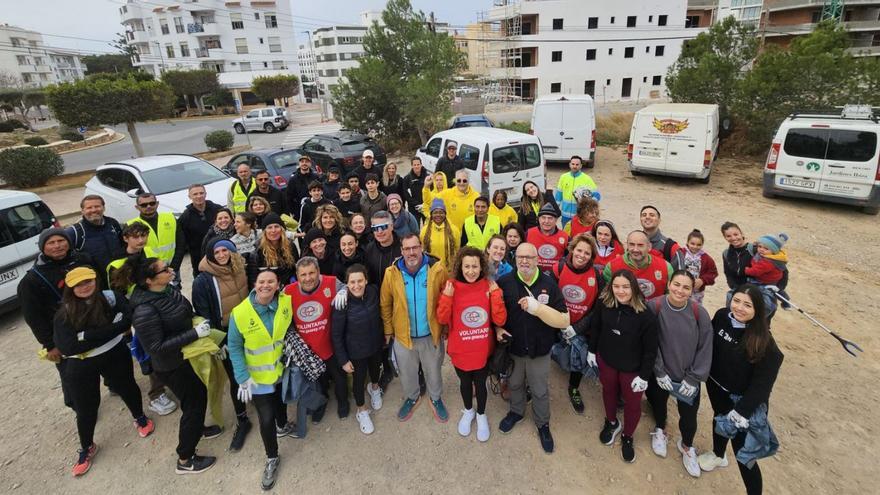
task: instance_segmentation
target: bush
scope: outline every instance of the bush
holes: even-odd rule
[[[525,121],[513,121],[515,122],[503,123],[496,123],[497,127],[500,128],[523,133],[529,133],[530,127],[530,123]]]
[[[62,158],[55,151],[45,148],[17,148],[0,151],[0,179],[17,188],[25,188],[41,186],[46,184],[50,178],[60,175],[64,170]]]
[[[16,129],[28,129],[28,126],[16,119],[11,119],[4,121],[0,121],[0,132],[6,132],[4,133],[12,132]]]
[[[77,131],[73,130],[66,130],[58,134],[62,139],[67,140],[73,142],[77,142],[85,140],[84,136]]]
[[[631,130],[634,113],[630,112],[624,112],[598,116],[596,120],[597,145],[620,145],[628,143]]]
[[[234,143],[234,136],[231,132],[224,130],[217,130],[206,134],[204,141],[210,150],[215,151],[225,151],[231,148]]]
[[[42,137],[38,136],[33,137],[25,138],[24,143],[30,146],[39,146],[48,144],[48,141]]]

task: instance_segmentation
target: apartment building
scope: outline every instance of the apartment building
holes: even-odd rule
[[[0,28],[0,74],[5,84],[27,88],[43,87],[58,82],[71,81],[83,78],[85,69],[77,52],[46,46],[40,33],[3,23]]]
[[[312,44],[319,87],[323,93],[329,95],[331,90],[336,86],[347,71],[359,65],[358,59],[364,56],[363,39],[368,29],[366,26],[331,26],[318,29],[312,32]]]
[[[795,37],[809,34],[821,20],[829,19],[842,23],[843,27],[848,31],[852,41],[851,52],[857,55],[880,56],[880,0],[764,0],[766,17],[761,31],[766,43],[772,43],[787,47]]]
[[[492,58],[499,61],[499,66],[490,69],[490,75],[500,81],[500,92],[527,101],[548,94],[591,94],[599,102],[660,99],[665,96],[665,78],[667,70],[677,59],[684,41],[695,37],[702,30],[685,28],[686,0],[620,0],[613,2],[598,0],[525,0],[520,2],[501,0],[498,6],[489,11],[484,21],[498,27],[500,40],[493,43]]]
[[[707,28],[716,22],[731,16],[741,23],[759,28],[761,21],[765,0],[688,0],[685,26],[697,28],[702,27]]]
[[[74,51],[57,48],[48,49],[51,64],[57,81],[60,82],[71,82],[85,78],[85,65],[81,62],[79,54]]]

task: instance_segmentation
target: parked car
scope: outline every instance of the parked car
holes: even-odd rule
[[[507,192],[509,204],[518,205],[521,200],[522,186],[525,181],[533,181],[542,191],[545,187],[545,162],[540,140],[535,136],[497,128],[470,127],[442,131],[431,137],[426,145],[416,153],[426,168],[433,173],[439,158],[446,148],[446,142],[455,141],[458,146],[458,155],[464,162],[470,177],[470,183],[476,191],[490,198],[498,189]]]
[[[573,154],[582,157],[584,165],[591,169],[595,164],[596,138],[595,112],[593,98],[589,95],[549,95],[538,98],[534,104],[530,125],[531,133],[540,139],[547,162],[568,162]]]
[[[21,191],[0,190],[0,313],[4,313],[18,306],[17,293],[18,284],[32,264],[39,252],[37,241],[40,233],[47,228],[60,226],[51,210],[35,193]]]
[[[627,152],[628,165],[633,176],[645,173],[692,178],[708,183],[719,143],[719,106],[712,104],[679,104],[658,104],[650,105],[636,112],[633,119]]]
[[[159,202],[159,211],[169,211],[178,217],[190,202],[187,189],[190,184],[201,184],[206,187],[207,199],[224,206],[227,200],[227,192],[234,180],[210,163],[196,157],[179,155],[158,155],[114,162],[98,167],[94,176],[86,183],[85,194],[98,194],[104,198],[106,215],[116,218],[119,222],[124,222],[138,215],[135,205],[136,196],[144,191],[155,194]]]
[[[270,107],[258,109],[250,110],[245,116],[234,119],[232,123],[236,133],[243,134],[247,131],[257,131],[261,130],[270,133],[286,129],[290,123],[287,117],[287,111],[281,107]]]
[[[286,189],[287,181],[293,172],[298,169],[299,158],[303,155],[296,149],[272,148],[251,150],[235,155],[221,169],[225,174],[237,179],[237,167],[243,163],[250,165],[253,174],[262,170],[268,170],[272,178],[272,185],[278,189],[282,190]],[[322,173],[322,169],[312,162],[312,170],[318,173]]]
[[[454,118],[450,129],[469,127],[495,127],[491,121],[486,115],[478,114],[472,115],[459,115]]]
[[[322,170],[328,170],[331,165],[336,164],[345,175],[362,164],[361,156],[364,150],[369,149],[373,151],[376,165],[383,166],[386,162],[386,155],[382,147],[369,136],[348,130],[343,130],[334,133],[318,134],[306,141],[297,151],[310,157],[313,163],[317,164]]]
[[[763,193],[765,197],[783,196],[815,199],[828,202],[860,206],[865,213],[876,215],[880,210],[880,168],[878,164],[878,134],[880,130],[880,121],[870,106],[846,105],[840,114],[792,114],[782,122],[773,139],[763,173]]]

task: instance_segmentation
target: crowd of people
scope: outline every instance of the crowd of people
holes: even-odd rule
[[[509,434],[527,415],[527,403],[543,452],[554,452],[549,394],[550,350],[581,337],[587,344],[586,369],[570,372],[566,391],[574,413],[584,414],[585,405],[579,389],[584,373],[593,372],[601,385],[605,422],[597,437],[606,446],[619,442],[623,461],[635,462],[634,441],[644,393],[655,421],[650,440],[654,454],[667,457],[667,411],[670,394],[679,412],[678,450],[691,477],[726,466],[729,440],[748,493],[761,493],[763,480],[756,460],[773,453],[774,445],[765,445],[769,397],[783,358],[769,330],[776,291],[787,282],[786,234],[766,235],[750,244],[736,223],[724,222],[720,231],[730,246],[721,254],[729,301],[712,315],[702,305],[704,291],[715,283],[719,272],[699,230],[691,231],[683,247],[662,233],[660,209],[647,205],[639,211],[640,228],[620,237],[612,221],[602,216],[599,191],[575,155],[554,194],[527,180],[518,206],[508,205],[505,191],[482,197],[451,145],[449,157],[432,175],[413,157],[411,173],[400,178],[395,164],[377,165],[368,149],[360,166],[343,178],[335,166],[320,175],[304,155],[283,193],[269,185],[269,174],[241,164],[227,198],[209,198],[198,183],[187,188],[191,203],[180,217],[158,211],[158,198],[147,192],[135,198],[139,215],[123,224],[104,215],[104,199],[88,195],[81,201],[82,219],[71,227],[46,229],[39,237],[40,254],[18,287],[23,313],[43,352],[60,372],[64,403],[75,412],[80,448],[72,472],[77,477],[89,471],[98,449],[94,439],[102,383],[125,402],[139,437],[149,436],[156,426],[146,413],[132,363],[150,378],[146,409],[161,417],[181,408],[175,471],[179,474],[202,473],[217,459],[195,452],[200,439],[222,435],[223,394],[227,394],[236,416],[229,451],[240,452],[253,426],[247,407],[252,402],[267,460],[261,478],[262,489],[271,489],[279,478],[279,438],[306,438],[308,421],[319,424],[332,401],[341,420],[351,415],[349,397],[354,397],[357,428],[367,436],[376,430],[371,415],[383,408],[383,395],[396,376],[403,392],[396,419],[407,422],[424,401],[437,422],[449,421],[442,371],[447,356],[459,380],[461,408],[457,431],[466,438],[476,424],[476,441],[489,442],[493,427],[487,415],[488,383],[497,380],[509,410],[494,428]],[[698,455],[694,442],[703,386],[713,412],[713,446]],[[181,284],[180,269],[188,252],[194,279],[188,292]],[[499,354],[508,354],[513,367],[498,374],[489,363]],[[287,405],[296,402],[296,421],[289,421]]]

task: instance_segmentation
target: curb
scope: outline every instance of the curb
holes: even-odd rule
[[[111,130],[115,135],[115,137],[109,141],[71,150],[64,151],[57,154],[63,155],[96,148],[116,143],[126,138],[125,134]]]

